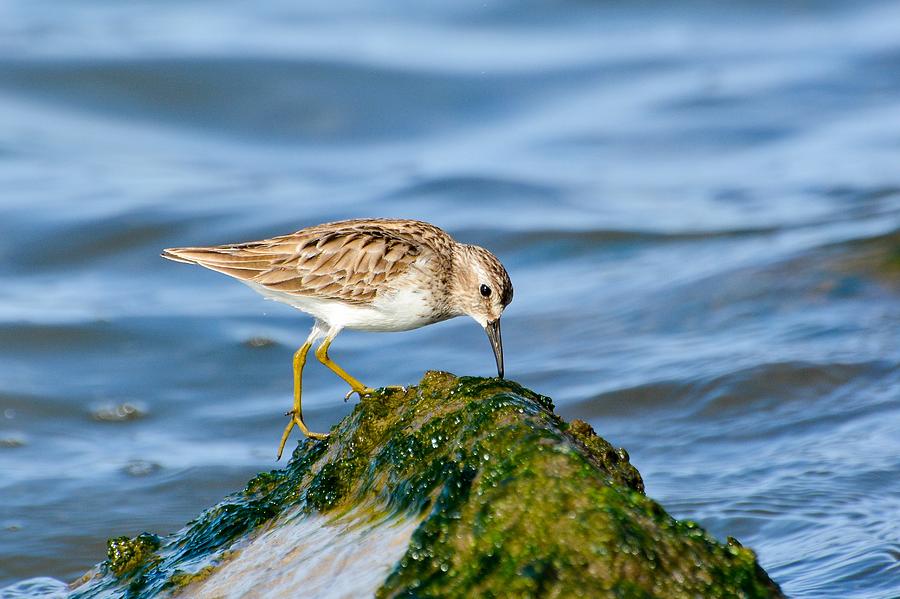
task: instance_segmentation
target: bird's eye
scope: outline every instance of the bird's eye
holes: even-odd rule
[[[486,285],[482,284],[480,288],[480,292],[482,296],[486,298],[490,296],[492,291],[491,288]]]

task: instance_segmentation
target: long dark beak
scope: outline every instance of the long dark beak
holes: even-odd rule
[[[502,379],[504,376],[504,367],[503,352],[500,322],[499,317],[497,320],[488,323],[485,329],[493,349],[496,361],[498,373],[498,377]]]

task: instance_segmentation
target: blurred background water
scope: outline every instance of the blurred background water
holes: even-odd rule
[[[563,416],[587,418],[608,439],[627,448],[654,496],[676,517],[695,519],[721,539],[730,534],[757,550],[762,564],[791,597],[900,597],[900,4],[893,2],[428,2],[207,1],[5,0],[0,10],[0,587],[41,575],[69,581],[104,557],[106,537],[172,531],[273,462],[291,393],[290,359],[312,322],[215,273],[161,260],[160,248],[253,240],[340,218],[376,216],[423,218],[497,252],[511,273],[517,294],[503,321],[508,376],[554,398]],[[427,369],[492,376],[493,360],[482,330],[460,319],[405,334],[343,333],[332,351],[337,359],[368,385],[412,383]],[[325,430],[353,408],[339,379],[315,364],[306,370],[304,404],[311,429]]]

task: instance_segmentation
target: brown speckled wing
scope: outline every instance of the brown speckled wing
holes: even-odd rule
[[[408,236],[419,224],[406,221],[345,221],[304,229],[293,234],[255,242],[200,248],[177,248],[164,251],[163,256],[175,260],[198,264],[248,282],[253,282],[278,291],[360,304],[371,303],[379,289],[390,288],[392,279],[405,273],[411,265],[428,248]],[[437,237],[446,235],[434,227]]]

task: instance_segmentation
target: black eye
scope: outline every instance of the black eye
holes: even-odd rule
[[[480,288],[480,292],[482,296],[486,298],[490,296],[492,291],[491,292],[491,288],[486,285],[482,284]]]

